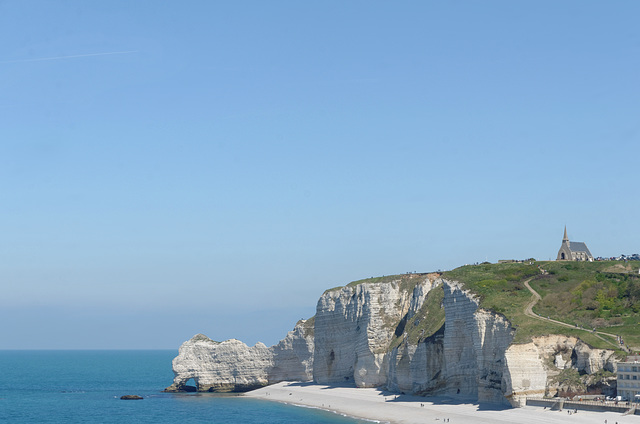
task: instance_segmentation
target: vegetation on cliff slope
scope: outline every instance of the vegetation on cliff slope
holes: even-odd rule
[[[606,342],[588,330],[595,328],[609,333],[621,335],[630,346],[637,349],[640,345],[640,335],[637,330],[640,319],[640,279],[637,273],[639,264],[625,264],[617,262],[535,262],[528,263],[484,264],[461,267],[445,273],[443,277],[460,282],[480,299],[480,307],[504,314],[516,328],[515,343],[528,342],[533,336],[551,334],[563,334],[576,336],[595,347],[612,349],[615,345],[615,338],[606,338]],[[533,297],[522,282],[532,277],[530,284],[543,298],[532,310],[539,315],[584,328],[570,328],[526,316],[523,311]]]
[[[443,304],[444,293],[443,286],[439,285],[431,290],[427,295],[425,300],[420,309],[409,319],[405,318],[399,323],[395,330],[395,335],[390,344],[390,349],[397,347],[405,340],[410,344],[414,345],[436,333],[444,325],[445,319],[445,314]]]
[[[640,333],[637,328],[640,323],[640,276],[638,272],[640,265],[639,261],[619,262],[615,261],[593,262],[539,262],[548,273],[531,282],[531,287],[540,294],[542,298],[533,311],[543,316],[551,316],[560,321],[585,328],[603,331],[621,336],[628,345],[635,350],[640,350]]]

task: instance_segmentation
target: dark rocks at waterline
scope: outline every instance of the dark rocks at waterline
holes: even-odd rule
[[[136,395],[125,395],[120,397],[121,400],[142,400],[143,398],[143,397]]]
[[[163,390],[165,392],[171,393],[190,392],[196,392],[198,391],[196,386],[184,385],[182,385],[178,386],[174,384],[170,386]]]

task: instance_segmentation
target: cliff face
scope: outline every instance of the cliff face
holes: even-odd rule
[[[396,329],[401,320],[412,316],[421,305],[426,295],[436,283],[427,277],[421,277],[412,290],[408,290],[399,280],[386,283],[364,283],[351,287],[325,292],[318,301],[315,320],[315,351],[313,369],[314,381],[321,383],[330,383],[352,381],[359,387],[376,387],[386,384],[388,367],[387,354],[390,343],[395,336]]]
[[[527,396],[531,397],[549,395],[560,395],[565,392],[590,390],[592,384],[602,390],[604,394],[613,395],[615,390],[613,386],[602,387],[601,382],[591,380],[590,375],[602,370],[616,372],[616,361],[613,351],[592,348],[577,338],[558,335],[551,335],[542,337],[535,337],[531,343],[510,346],[505,353],[507,365],[507,371],[504,376],[503,384],[505,395],[514,406],[522,406]],[[573,371],[573,380],[562,377],[563,371]]]
[[[312,371],[314,351],[313,326],[313,322],[301,321],[296,326],[293,331],[289,332],[286,337],[275,346],[271,348],[273,355],[273,365],[268,371],[268,382],[271,384],[282,381],[308,381],[312,380]]]
[[[389,372],[387,384],[388,389],[392,391],[425,395],[438,392],[446,388],[446,380],[442,371],[444,363],[444,325],[437,333],[416,344],[403,343],[389,352]]]
[[[501,316],[478,308],[478,302],[474,297],[462,290],[457,283],[441,280],[444,291],[445,324],[443,329],[415,345],[404,343],[390,352],[389,389],[426,395],[433,394],[458,395],[484,402],[505,403],[502,383],[502,378],[505,371],[505,351],[509,346],[513,337],[513,331],[508,321]]]
[[[479,308],[479,302],[458,283],[446,280],[433,273],[400,277],[383,282],[365,282],[325,292],[318,301],[315,320],[302,321],[278,344],[269,348],[260,343],[250,347],[236,340],[219,343],[199,335],[184,343],[173,363],[175,378],[168,391],[185,390],[188,379],[193,379],[198,391],[242,391],[281,381],[314,381],[320,383],[352,383],[359,387],[384,387],[393,391],[426,395],[441,395],[460,396],[480,402],[502,403],[520,407],[526,396],[540,396],[572,390],[577,383],[588,387],[588,376],[602,369],[614,372],[615,362],[612,351],[591,348],[576,338],[560,336],[539,337],[526,344],[512,345],[514,330],[504,316]],[[441,322],[424,312],[430,298],[438,300],[431,308],[444,309],[444,324],[437,329]],[[583,383],[569,382],[564,376],[568,373],[582,376]],[[431,297],[430,293],[440,290],[440,297]]]
[[[478,302],[473,296],[462,290],[456,282],[446,282],[444,286],[445,292],[444,300],[446,319],[445,323],[444,346],[445,364],[444,369],[447,382],[445,393],[450,394],[462,394],[476,398],[480,401],[504,402],[501,385],[503,372],[505,371],[505,352],[512,340],[514,332],[510,324],[503,316],[478,308]]]
[[[187,389],[187,382],[193,378],[196,391],[229,392],[250,390],[285,380],[308,381],[312,378],[311,370],[313,353],[313,337],[306,325],[306,321],[301,321],[278,345],[268,348],[260,342],[251,348],[237,340],[216,342],[199,333],[180,347],[178,356],[173,360],[174,382],[165,391],[183,391]]]

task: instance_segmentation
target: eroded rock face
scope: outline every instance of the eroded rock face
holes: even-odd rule
[[[201,334],[195,336],[180,347],[178,356],[173,360],[174,382],[164,391],[185,391],[187,382],[192,378],[198,391],[227,392],[247,391],[285,380],[300,381],[308,381],[312,379],[311,370],[313,351],[313,336],[306,331],[305,321],[301,321],[279,344],[270,348],[259,342],[251,348],[242,342],[234,339],[221,342],[216,342]]]
[[[553,378],[565,370],[574,369],[576,373],[585,377],[573,383],[583,384],[583,390],[588,388],[590,379],[589,375],[601,370],[615,372],[616,362],[613,350],[594,349],[576,337],[558,335],[535,337],[531,343],[514,345],[510,346],[506,352],[507,366],[504,379],[504,393],[513,406],[523,406],[526,397],[542,397],[546,395],[556,395],[560,392],[577,389],[570,385]],[[605,390],[613,391],[609,382],[595,382],[596,385],[606,386]]]
[[[297,324],[293,331],[289,332],[286,337],[271,349],[273,356],[273,365],[268,374],[269,385],[282,381],[308,381],[312,380],[313,376],[312,370],[313,364],[314,342],[313,337],[313,327],[308,325],[305,321]]]
[[[391,391],[424,395],[431,393],[436,393],[444,388],[446,384],[442,371],[444,362],[444,325],[437,333],[415,345],[404,343],[392,350],[389,354],[389,373],[387,387]]]
[[[527,396],[534,397],[543,397],[545,393],[548,376],[543,361],[544,356],[537,344],[533,343],[511,345],[505,353],[506,367],[503,377],[503,390],[506,397],[513,406],[523,406]]]
[[[267,371],[273,367],[273,354],[262,342],[250,347],[240,341],[234,339],[225,341],[220,343],[212,341],[200,334],[195,336],[180,347],[178,356],[173,361],[173,367],[175,375],[174,382],[171,388],[179,391],[192,377],[198,391],[215,391],[224,392],[249,390],[267,385],[269,381]]]
[[[461,395],[476,398],[481,402],[491,402],[504,403],[502,380],[505,364],[505,352],[513,339],[514,332],[509,322],[501,315],[478,308],[477,300],[457,283],[444,280],[444,297],[445,317],[443,378],[446,384],[438,391],[450,395]]]
[[[319,383],[354,382],[357,387],[377,387],[386,385],[388,368],[387,354],[391,340],[395,337],[396,328],[403,318],[412,316],[422,304],[427,294],[438,282],[427,275],[415,275],[420,279],[412,290],[406,290],[400,280],[383,283],[364,283],[325,292],[318,301],[315,319],[315,351],[313,367],[314,381]]]
[[[588,345],[580,340],[577,340],[573,352],[576,357],[572,356],[573,365],[581,372],[592,374],[602,369],[612,372],[616,372],[617,368],[617,362],[614,356],[614,352],[610,350],[592,348]]]

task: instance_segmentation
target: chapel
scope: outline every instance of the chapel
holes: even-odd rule
[[[595,259],[584,242],[575,242],[569,241],[567,234],[566,226],[565,225],[563,241],[557,256],[557,261],[567,260],[576,261],[589,261],[591,262]]]

